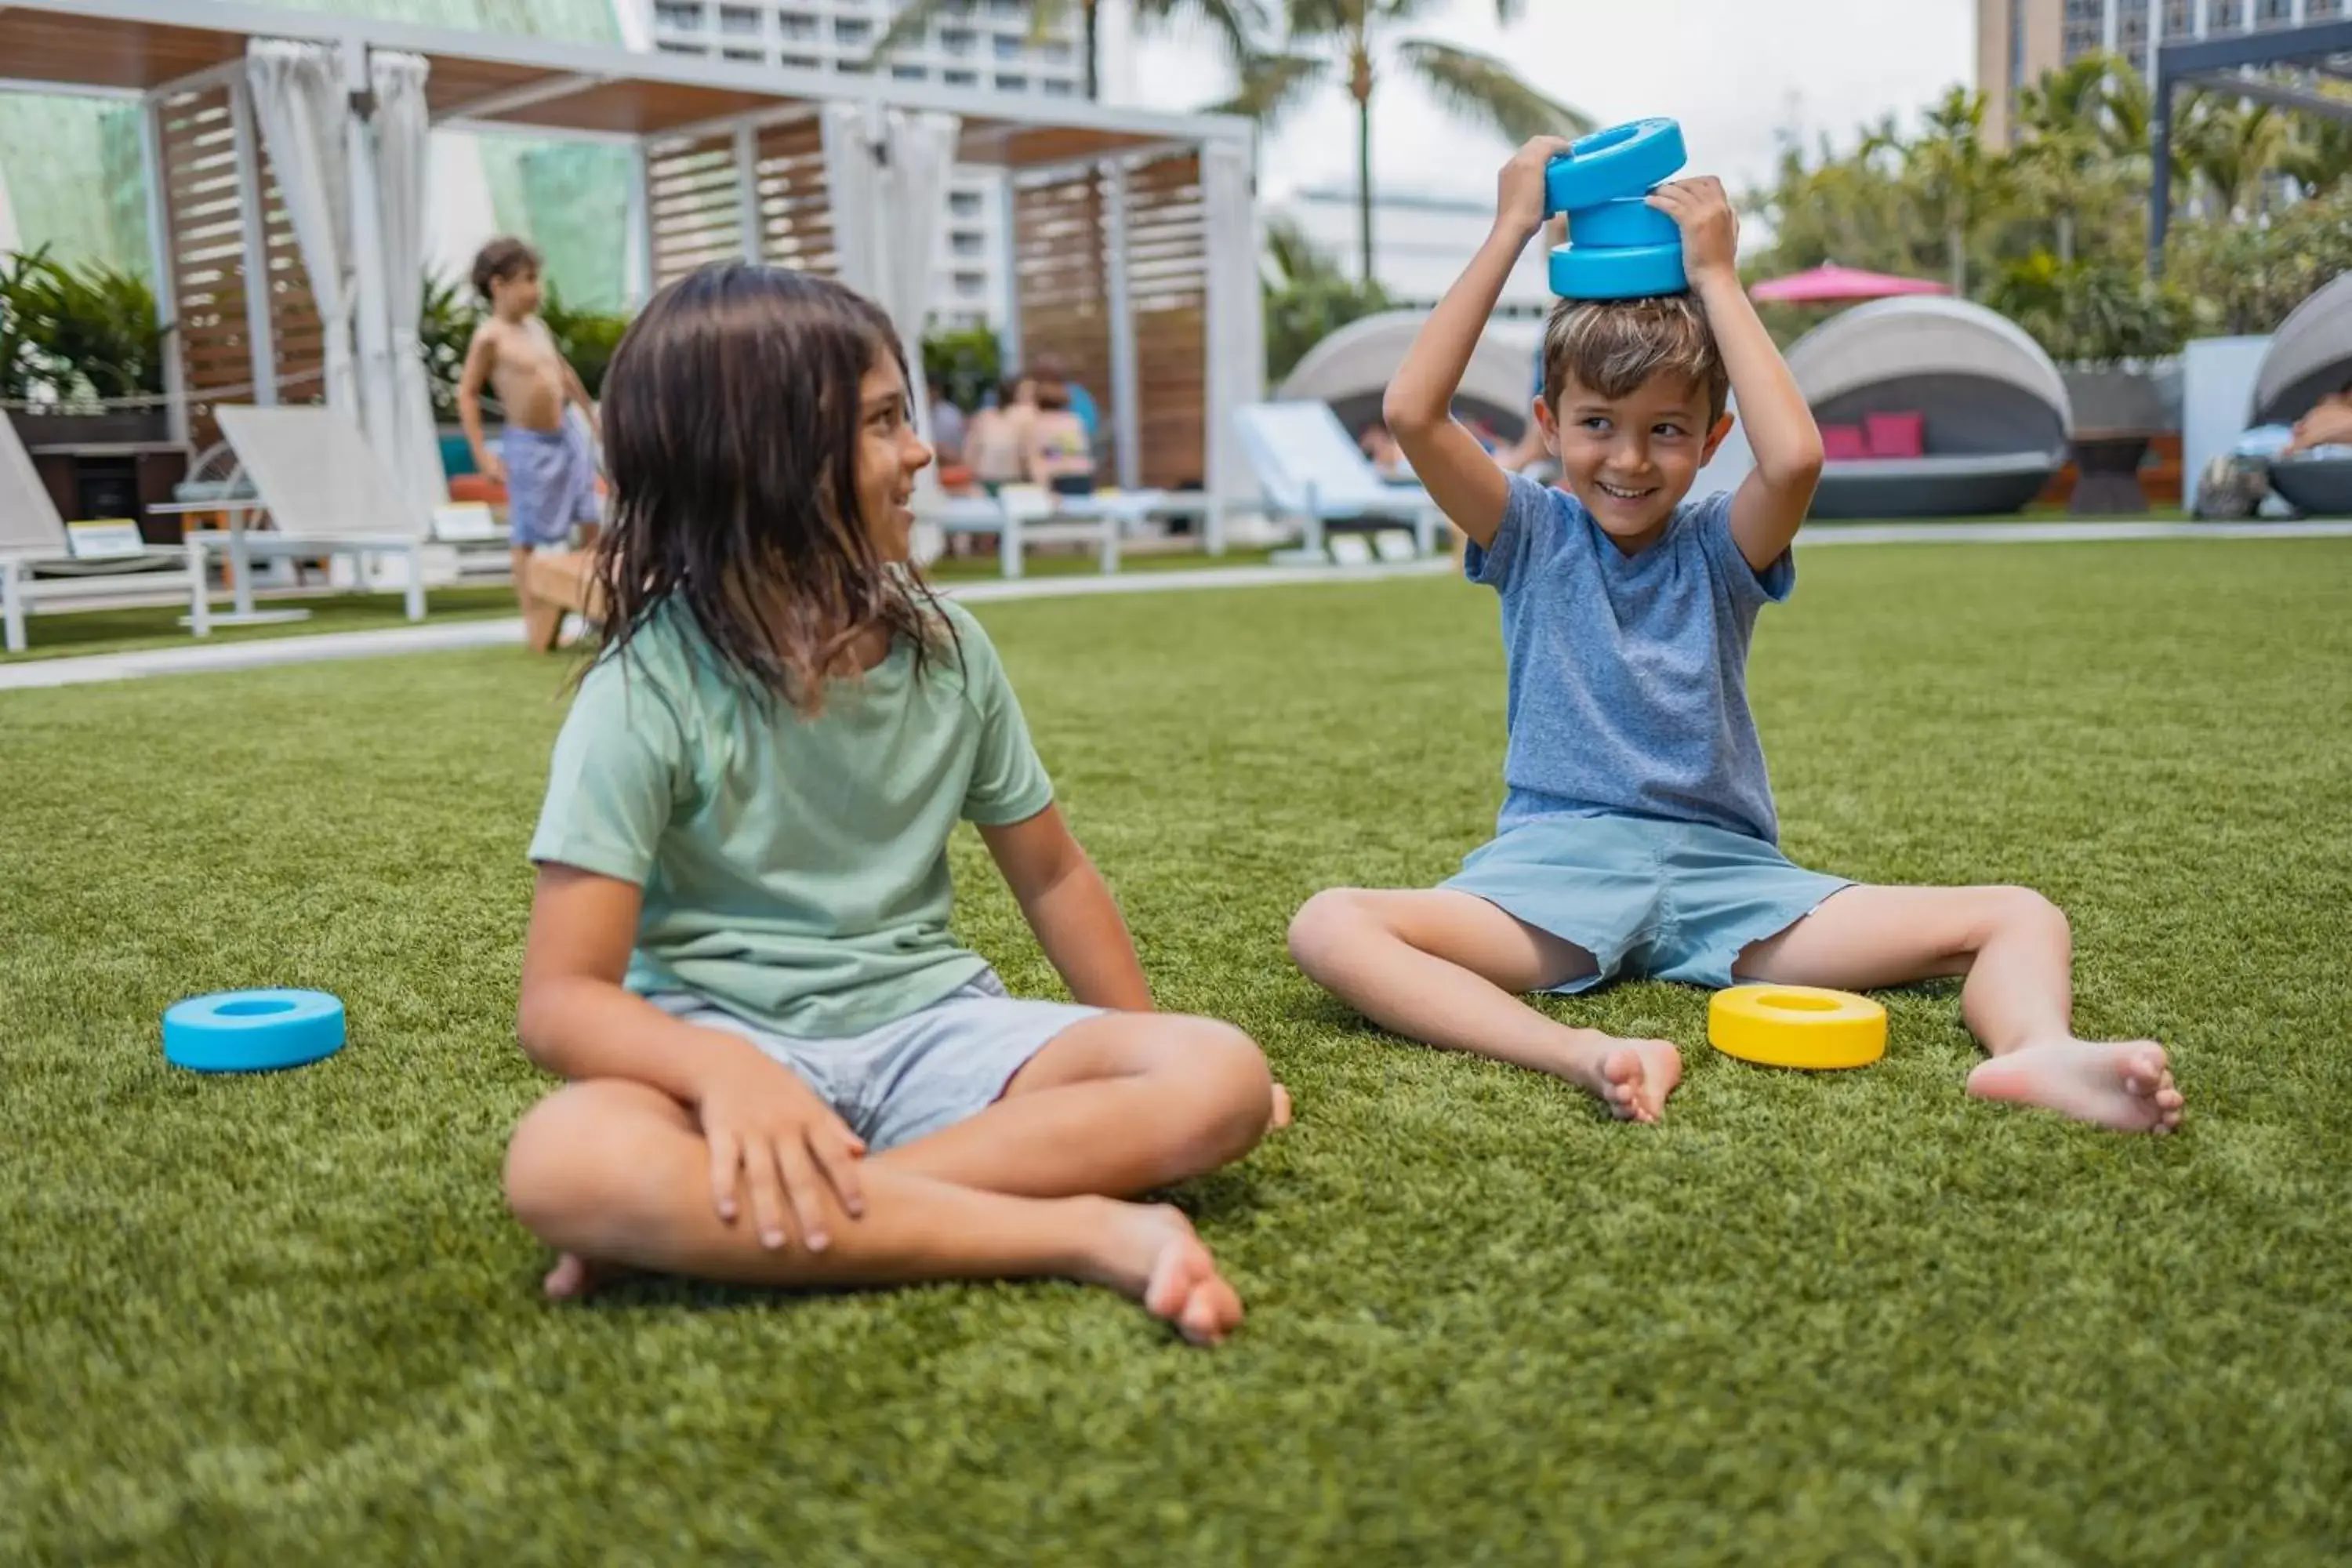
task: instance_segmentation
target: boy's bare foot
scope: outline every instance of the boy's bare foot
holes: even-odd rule
[[[1108,1226],[1090,1277],[1141,1302],[1153,1315],[1168,1321],[1192,1343],[1216,1344],[1239,1325],[1244,1312],[1238,1296],[1218,1273],[1214,1260],[1182,1214],[1172,1206],[1135,1205],[1105,1200]]]
[[[2023,1047],[1981,1063],[1969,1075],[1968,1091],[1978,1098],[2050,1109],[2074,1119],[2119,1131],[2168,1133],[2179,1125],[2184,1102],[2171,1075],[2163,1047],[2153,1041],[2098,1043],[2070,1040]]]
[[[1275,1130],[1284,1129],[1291,1124],[1294,1115],[1292,1101],[1286,1088],[1278,1082],[1272,1086],[1273,1107],[1270,1127]]]
[[[1560,1075],[1596,1096],[1617,1119],[1648,1124],[1657,1122],[1669,1094],[1678,1085],[1682,1071],[1679,1049],[1673,1042],[1661,1039],[1624,1039],[1593,1034],[1591,1043],[1560,1069]]]

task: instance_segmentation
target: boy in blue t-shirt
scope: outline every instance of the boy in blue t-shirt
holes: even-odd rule
[[[1592,1091],[1621,1119],[1654,1121],[1682,1072],[1672,1041],[1624,1040],[1559,1024],[1517,1000],[1517,993],[1581,991],[1624,973],[1723,988],[1736,980],[1856,989],[1964,975],[1963,1016],[1992,1056],[1969,1077],[1972,1095],[2043,1107],[2113,1129],[2165,1132],[2179,1125],[2182,1102],[2158,1044],[2082,1042],[2071,1031],[2070,928],[2055,906],[2023,888],[1866,888],[1793,866],[1777,848],[1777,820],[1744,679],[1755,617],[1793,589],[1792,546],[1824,460],[1819,429],[1737,278],[1735,215],[1717,180],[1680,181],[1650,198],[1682,227],[1691,295],[1609,303],[1560,302],[1546,329],[1545,389],[1533,412],[1564,486],[1549,489],[1502,470],[1447,410],[1515,260],[1543,223],[1545,164],[1568,144],[1542,137],[1503,170],[1494,233],[1426,324],[1386,394],[1385,419],[1430,494],[1468,537],[1467,573],[1499,592],[1509,679],[1506,793],[1496,836],[1437,890],[1327,890],[1308,901],[1291,925],[1291,952],[1309,975],[1381,1026],[1408,1037],[1551,1072]],[[1736,493],[1686,500],[1698,472],[1730,429],[1727,394],[1736,387],[1757,465]]]

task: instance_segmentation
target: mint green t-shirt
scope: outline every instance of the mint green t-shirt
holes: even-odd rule
[[[982,972],[985,962],[951,940],[948,839],[960,818],[990,826],[1021,822],[1047,808],[1054,794],[995,651],[980,625],[960,606],[942,605],[961,652],[941,640],[918,679],[911,643],[902,637],[874,670],[829,683],[821,712],[807,719],[729,674],[682,612],[659,613],[620,657],[606,657],[587,675],[554,748],[548,791],[530,856],[641,886],[643,912],[625,984],[639,994],[687,990],[782,1035],[818,1039],[857,1034],[929,1005]]]

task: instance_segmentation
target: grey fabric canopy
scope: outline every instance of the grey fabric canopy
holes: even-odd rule
[[[1425,312],[1402,310],[1373,314],[1340,327],[1309,350],[1284,381],[1276,395],[1285,400],[1310,400],[1328,403],[1351,434],[1378,420],[1384,391],[1427,317]],[[1515,439],[1524,430],[1533,395],[1534,355],[1541,324],[1498,321],[1488,323],[1466,369],[1455,402],[1460,413],[1485,419],[1503,437]]]
[[[2317,290],[2286,318],[2275,333],[2257,376],[2252,422],[2256,425],[2291,423],[2309,412],[2321,397],[2352,381],[2352,273],[2345,273]]]
[[[1927,415],[1927,452],[1932,456],[2033,452],[2063,454],[2073,429],[2072,402],[2057,366],[2033,339],[2004,316],[1966,300],[1918,296],[1873,302],[1842,313],[1804,336],[1786,355],[1790,369],[1821,424],[1859,423],[1867,414],[1918,411]]]

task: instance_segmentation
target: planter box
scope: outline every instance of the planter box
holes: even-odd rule
[[[41,413],[10,409],[7,416],[26,448],[71,446],[85,447],[167,444],[171,438],[169,414],[163,408],[86,414]]]

